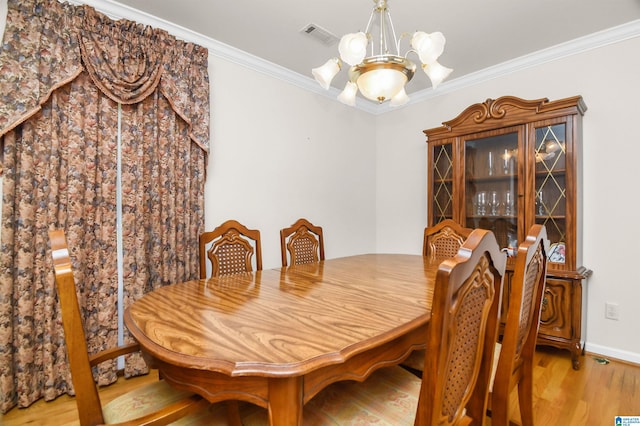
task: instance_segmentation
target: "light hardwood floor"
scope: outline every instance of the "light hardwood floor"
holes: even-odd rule
[[[536,354],[534,399],[535,424],[546,426],[555,426],[614,425],[614,416],[640,416],[640,366],[612,360],[607,364],[601,364],[596,359],[600,356],[587,354],[582,358],[582,366],[580,371],[573,370],[568,352],[549,348],[539,348]],[[39,425],[74,426],[78,425],[74,397],[62,396],[51,402],[38,401],[27,409],[13,409],[0,418],[0,425],[6,426],[29,425]],[[128,380],[120,379],[116,384],[101,389],[101,398],[106,402],[133,387],[145,382],[159,379],[155,372],[150,375]],[[513,400],[518,401],[514,393]]]

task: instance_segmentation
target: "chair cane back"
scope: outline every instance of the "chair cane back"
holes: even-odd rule
[[[470,234],[472,229],[462,227],[456,222],[450,219],[446,219],[433,226],[425,228],[424,232],[423,255],[426,257],[437,260],[442,260],[454,257],[457,253],[459,248]]]
[[[288,265],[287,254],[288,252],[292,265],[314,263],[325,259],[323,233],[322,227],[314,225],[304,218],[299,218],[292,226],[280,230],[280,239],[282,262],[283,268]]]
[[[261,240],[259,230],[252,230],[234,220],[228,220],[213,230],[200,235],[199,240],[200,278],[207,278],[207,276],[222,276],[253,271],[252,258],[255,252],[256,270],[262,270]],[[207,267],[208,261],[210,266],[210,275]]]

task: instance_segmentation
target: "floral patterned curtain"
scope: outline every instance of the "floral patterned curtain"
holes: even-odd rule
[[[194,143],[175,144],[176,140],[189,141],[188,127],[182,119],[171,112],[170,102],[159,90],[142,102],[122,107],[122,195],[123,225],[124,297],[124,307],[128,306],[147,292],[164,285],[199,277],[199,264],[198,237],[203,231],[205,161],[202,149]],[[133,356],[125,368],[125,375],[133,375],[148,371],[140,356]]]
[[[91,353],[114,345],[117,340],[116,180],[117,176],[118,113],[121,124],[123,224],[125,307],[147,291],[170,282],[198,277],[198,235],[203,229],[203,191],[209,130],[209,90],[206,49],[176,39],[165,32],[124,20],[114,21],[87,6],[74,6],[52,0],[9,0],[5,35],[0,50],[0,144],[3,148],[2,250],[0,254],[0,411],[5,412],[16,404],[23,407],[42,397],[49,400],[65,392],[74,393],[67,366],[63,331],[60,322],[47,232],[54,228],[65,228]],[[115,381],[115,365],[107,365],[98,372],[99,384]],[[134,374],[146,368],[138,357],[127,364],[126,373]]]

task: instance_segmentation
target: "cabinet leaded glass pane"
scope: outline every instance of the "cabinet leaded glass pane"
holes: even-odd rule
[[[560,124],[536,128],[535,157],[536,164],[535,175],[536,202],[535,207],[535,222],[546,226],[549,240],[551,244],[549,252],[549,260],[558,263],[565,263],[566,235],[567,226],[566,219],[567,204],[566,183],[566,124]]]
[[[433,184],[433,223],[438,223],[445,219],[452,219],[453,203],[452,187],[453,183],[453,169],[452,144],[434,146],[434,154],[433,161],[434,165]]]

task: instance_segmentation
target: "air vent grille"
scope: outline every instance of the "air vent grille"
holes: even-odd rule
[[[303,28],[300,32],[314,39],[327,46],[335,45],[338,42],[339,38],[327,30],[316,24],[310,23]]]

